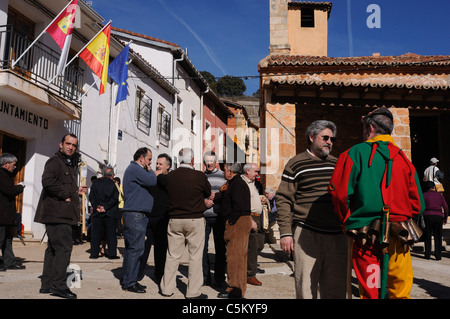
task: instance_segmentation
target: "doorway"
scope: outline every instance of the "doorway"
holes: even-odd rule
[[[441,158],[439,143],[439,118],[436,116],[424,116],[420,117],[410,116],[411,151],[412,162],[416,169],[417,170],[420,181],[422,181],[424,171],[429,165],[431,157]]]

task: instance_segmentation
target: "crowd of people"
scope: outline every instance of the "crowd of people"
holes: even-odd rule
[[[422,238],[425,242],[425,258],[431,259],[431,236],[435,238],[435,259],[441,259],[442,227],[448,216],[448,207],[442,194],[442,174],[437,167],[438,160],[433,157],[424,173],[424,193],[416,169],[391,137],[394,126],[393,114],[384,106],[362,117],[364,142],[351,147],[336,158],[330,154],[337,135],[336,125],[332,121],[316,120],[307,127],[305,136],[308,147],[287,162],[278,189],[266,188],[265,193],[259,180],[259,169],[256,163],[226,163],[220,166],[214,151],[203,155],[204,171],[195,170],[193,149],[183,147],[178,154],[180,165],[172,170],[172,160],[168,154],[158,154],[155,171],[151,168],[153,152],[145,147],[138,149],[124,173],[122,184],[111,167],[104,168],[103,176],[92,183],[88,196],[92,211],[90,218],[90,258],[96,259],[103,255],[117,260],[117,234],[123,235],[125,246],[123,256],[121,286],[123,290],[135,293],[146,293],[146,287],[141,284],[152,246],[154,250],[154,277],[162,296],[171,297],[176,289],[176,277],[185,248],[188,255],[188,282],[185,297],[189,299],[204,299],[209,297],[201,292],[202,284],[213,285],[220,289],[218,298],[244,298],[248,284],[261,286],[256,274],[264,271],[258,268],[257,259],[266,242],[276,242],[272,229],[275,224],[279,225],[281,249],[293,259],[296,298],[346,299],[352,267],[358,280],[361,298],[375,299],[392,298],[409,298],[413,280],[410,247]],[[58,152],[46,162],[42,178],[43,188],[34,221],[45,225],[48,241],[45,253],[40,292],[71,299],[78,297],[67,287],[66,276],[73,244],[73,230],[80,222],[79,196],[88,192],[86,186],[78,186],[77,174],[78,156],[78,137],[68,133],[61,140]],[[24,269],[15,263],[10,228],[15,222],[15,197],[23,191],[25,184],[14,185],[13,174],[17,160],[12,154],[0,154],[0,244],[2,248],[4,269]],[[214,242],[214,266],[210,259],[208,241],[212,231]]]

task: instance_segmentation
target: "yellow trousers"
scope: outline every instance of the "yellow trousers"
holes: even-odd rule
[[[413,273],[411,257],[409,248],[405,251],[399,239],[391,240],[389,247],[388,245],[389,263],[387,285],[390,299],[410,299],[410,293],[413,283]]]

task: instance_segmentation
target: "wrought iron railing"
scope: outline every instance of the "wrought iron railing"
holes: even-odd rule
[[[80,104],[79,101],[82,95],[83,79],[83,70],[77,66],[72,64],[66,67],[63,76],[58,76],[49,85],[49,81],[55,77],[58,63],[60,58],[60,52],[55,51],[38,40],[15,64],[13,70],[38,85],[76,104]],[[32,41],[26,36],[14,29],[14,25],[4,25],[0,27],[0,69],[12,69],[12,61],[20,57],[27,49],[31,45]]]

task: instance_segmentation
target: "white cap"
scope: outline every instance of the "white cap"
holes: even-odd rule
[[[434,164],[438,162],[440,161],[434,157],[430,159],[430,163],[433,164]]]

